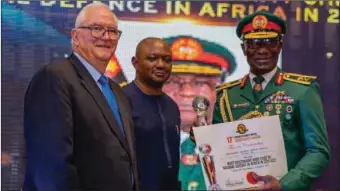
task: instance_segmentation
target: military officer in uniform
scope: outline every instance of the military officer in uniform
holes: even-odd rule
[[[288,173],[279,180],[270,175],[262,176],[252,173],[255,180],[265,182],[262,186],[255,189],[264,190],[282,190],[307,189],[311,187],[312,181],[320,176],[322,172],[327,166],[330,158],[330,154],[322,103],[320,96],[320,89],[315,76],[310,76],[292,73],[287,73],[280,70],[277,66],[278,59],[282,46],[282,38],[286,31],[286,25],[285,21],[274,15],[264,12],[256,12],[247,16],[240,21],[236,29],[237,35],[242,41],[241,46],[249,64],[250,68],[250,72],[241,79],[220,85],[216,90],[217,94],[217,100],[214,108],[213,117],[213,124],[265,116],[279,115],[280,119],[287,157]]]
[[[282,46],[282,38],[286,31],[286,25],[285,21],[274,15],[264,12],[256,12],[241,20],[237,27],[237,35],[243,41],[241,45],[250,67],[250,71],[248,75],[239,80],[227,83],[217,87],[217,102],[215,105],[213,116],[213,123],[220,123],[265,116],[275,115],[279,115],[285,144],[288,168],[289,172],[279,180],[269,175],[265,176],[261,176],[254,174],[254,178],[265,182],[261,190],[268,189],[304,189],[309,188],[313,180],[320,176],[321,172],[325,169],[329,162],[330,155],[326,127],[321,99],[319,86],[316,81],[316,77],[291,73],[286,73],[280,70],[277,66],[277,62]]]

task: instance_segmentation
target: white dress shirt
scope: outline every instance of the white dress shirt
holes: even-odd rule
[[[273,70],[267,73],[262,75],[262,76],[264,79],[264,80],[261,85],[262,85],[262,90],[264,90],[266,86],[275,74],[277,70],[277,68],[276,66]],[[253,88],[255,84],[255,81],[253,80],[256,76],[256,75],[250,72],[249,75],[250,80],[252,87]]]

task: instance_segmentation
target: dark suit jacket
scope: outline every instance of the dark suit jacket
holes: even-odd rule
[[[129,104],[123,92],[118,85],[110,81],[111,87],[116,97],[127,138],[124,137],[108,104],[100,89],[90,74],[75,55],[71,55],[67,60],[45,66],[33,77],[25,96],[24,119],[24,131],[27,153],[27,165],[24,186],[24,190],[123,190],[132,190],[132,183],[131,166],[133,170],[134,183],[138,183],[138,175],[135,156],[134,134]]]

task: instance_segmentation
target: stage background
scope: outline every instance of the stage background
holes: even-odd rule
[[[319,180],[314,184],[315,188],[331,189],[340,188],[338,183],[340,168],[340,157],[338,151],[340,150],[339,87],[340,80],[338,74],[340,70],[339,55],[339,1],[304,1],[296,2],[282,1],[250,2],[244,3],[237,1],[216,1],[212,2],[204,1],[134,1],[105,1],[120,19],[119,26],[123,33],[117,49],[116,59],[112,59],[112,65],[121,67],[121,72],[115,75],[114,80],[118,83],[130,82],[134,77],[134,70],[130,62],[130,57],[134,54],[136,45],[142,38],[150,36],[163,37],[187,34],[214,42],[228,48],[236,59],[235,71],[228,76],[226,82],[241,77],[248,71],[248,66],[242,53],[234,30],[237,22],[246,15],[256,10],[267,10],[284,18],[288,23],[288,32],[284,39],[284,46],[279,65],[286,71],[318,76],[318,81],[321,85],[324,108],[332,154],[330,166]],[[3,190],[19,190],[22,184],[25,167],[25,154],[23,140],[23,98],[30,79],[37,70],[44,65],[67,56],[71,53],[70,38],[70,32],[74,24],[75,18],[81,7],[92,1],[2,1],[1,24],[2,43],[1,52],[1,84],[1,104],[2,114],[1,129],[1,148],[2,156],[9,155],[9,164],[2,161],[1,172],[1,184]]]

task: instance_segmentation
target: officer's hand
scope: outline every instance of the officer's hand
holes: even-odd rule
[[[264,176],[260,176],[255,173],[252,173],[253,178],[258,182],[261,181],[264,183],[260,186],[255,188],[246,189],[249,190],[270,190],[277,191],[282,189],[280,184],[278,180],[274,177],[269,175]]]
[[[198,120],[198,118],[196,118],[196,119],[193,123],[191,127],[190,125],[190,129],[189,134],[190,134],[190,138],[194,144],[196,144],[193,131],[193,127],[199,127],[200,126]],[[207,116],[205,120],[206,122],[207,120]]]

